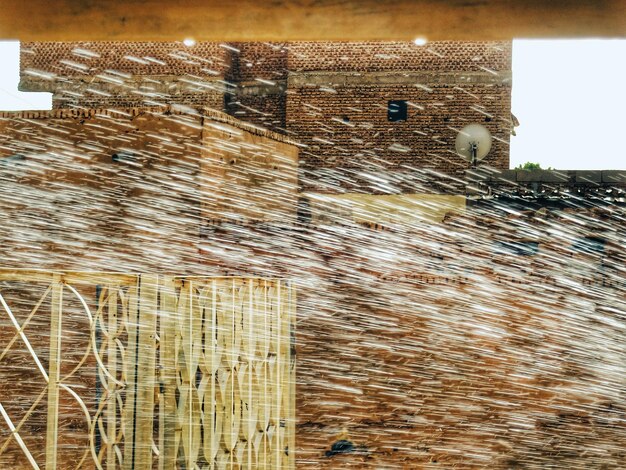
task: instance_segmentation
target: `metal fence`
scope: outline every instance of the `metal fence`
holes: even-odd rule
[[[194,469],[199,468],[232,469],[295,468],[295,352],[294,343],[295,291],[288,282],[276,279],[191,277],[144,274],[76,273],[0,270],[0,383],[0,412],[7,427],[0,432],[0,468]]]

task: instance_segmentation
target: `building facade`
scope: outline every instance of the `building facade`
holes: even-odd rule
[[[494,197],[462,214],[441,213],[419,190],[452,191],[456,170],[429,154],[442,154],[456,127],[482,119],[496,137],[507,141],[510,45],[434,43],[424,49],[403,45],[290,44],[200,44],[186,50],[179,44],[29,44],[22,52],[22,89],[54,91],[56,111],[0,114],[2,255],[5,266],[59,269],[262,275],[297,280],[297,468],[325,469],[348,468],[620,468],[625,466],[624,327],[624,229],[623,192],[611,192],[624,176],[609,172],[564,175],[557,172],[507,175],[505,192],[491,176],[475,180],[525,202],[530,193],[539,201],[529,210]],[[25,353],[13,360],[0,399],[16,422],[39,391],[26,383],[36,372]],[[327,209],[332,191],[351,201],[360,192],[359,223],[353,223],[355,207],[335,207],[336,220],[300,224],[295,217],[299,175],[300,189],[312,192]],[[80,408],[66,412],[66,458],[74,465],[77,452],[68,442],[85,442]],[[498,139],[484,169],[508,167],[505,145]],[[2,457],[5,467],[26,468],[23,452],[13,443]],[[40,415],[23,426],[34,436],[31,448],[42,448],[40,430],[46,418]],[[0,335],[13,338],[16,326],[2,315]],[[26,329],[29,336],[46,327],[44,314]],[[370,228],[383,214],[392,216],[384,231]],[[459,208],[453,195],[447,194],[444,205]],[[19,308],[21,326],[31,309]],[[402,112],[406,101],[406,121],[389,114]],[[232,116],[197,108],[226,109]],[[0,437],[8,439],[11,431],[2,427]]]
[[[87,108],[180,105],[210,108],[226,112],[240,119],[289,136],[302,144],[300,163],[300,183],[302,191],[327,193],[362,192],[385,194],[462,191],[458,181],[470,164],[455,153],[454,141],[459,130],[467,124],[477,122],[486,126],[494,136],[493,147],[483,163],[497,169],[508,169],[511,122],[511,42],[465,42],[443,41],[420,46],[407,42],[199,43],[188,47],[181,43],[24,43],[21,54],[21,89],[25,91],[47,91],[53,93],[53,106]]]

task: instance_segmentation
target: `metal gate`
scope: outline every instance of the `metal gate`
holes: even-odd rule
[[[295,468],[295,358],[294,341],[295,291],[286,280],[234,277],[184,277],[144,274],[74,273],[0,270],[0,403],[0,413],[6,426],[0,435],[0,468],[194,469],[199,468],[232,469]]]

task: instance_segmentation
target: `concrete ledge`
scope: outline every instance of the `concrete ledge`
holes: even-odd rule
[[[288,81],[289,87],[304,87],[333,86],[344,87],[418,84],[423,85],[452,84],[460,85],[465,84],[491,84],[512,86],[512,71],[478,72],[442,72],[436,71],[350,72],[326,72],[316,71],[314,72],[291,72]]]
[[[287,89],[287,80],[277,80],[275,81],[266,83],[260,82],[241,82],[237,83],[237,87],[229,91],[239,96],[263,96],[280,94],[284,94]]]
[[[133,76],[128,78],[114,77],[106,78],[104,73],[88,80],[77,78],[61,78],[47,74],[48,78],[37,76],[37,71],[23,71],[18,87],[21,92],[46,92],[57,93],[61,90],[82,91],[89,89],[104,92],[118,92],[123,89],[127,93],[144,91],[153,93],[172,94],[191,91],[202,92],[214,91],[222,93],[234,88],[236,84],[231,84],[220,77],[205,77],[198,79],[188,76],[163,76],[159,75]],[[29,73],[34,73],[30,77]]]
[[[503,170],[495,172],[491,169],[483,169],[478,168],[466,170],[466,178],[469,182],[486,184],[487,185],[509,185],[539,183],[544,184],[553,184],[579,186],[597,186],[601,185],[618,186],[626,186],[626,170]]]

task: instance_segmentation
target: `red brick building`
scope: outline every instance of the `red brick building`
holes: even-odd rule
[[[383,180],[397,178],[405,192],[419,192],[423,181],[438,176],[440,190],[452,190],[444,178],[468,166],[449,151],[455,127],[482,119],[498,139],[508,140],[510,46],[491,43],[474,44],[434,43],[421,49],[409,44],[379,45],[284,44],[201,44],[185,50],[182,45],[25,44],[22,59],[22,88],[55,91],[55,107],[111,108],[131,104],[179,103],[165,110],[68,110],[3,115],[6,159],[0,187],[5,221],[2,249],[5,265],[75,269],[146,270],[287,277],[298,281],[297,468],[623,468],[626,404],[624,393],[624,229],[623,193],[614,189],[624,176],[613,172],[504,172],[496,177],[480,175],[471,183],[488,185],[515,203],[494,197],[436,225],[402,217],[386,230],[376,231],[351,222],[348,208],[337,209],[338,223],[288,224],[284,212],[255,224],[223,222],[252,208],[237,187],[216,184],[224,171],[238,181],[246,173],[251,187],[260,187],[258,213],[271,216],[276,209],[264,212],[278,182],[261,178],[280,166],[268,158],[270,169],[252,165],[241,173],[237,160],[247,161],[245,150],[260,137],[294,149],[288,138],[254,128],[259,123],[288,134],[308,146],[301,149],[300,186],[326,191],[393,192]],[[498,140],[486,162],[497,168],[509,167],[505,143]],[[222,107],[251,125],[232,121],[230,116],[185,112],[184,107]],[[389,121],[389,101],[407,101],[407,120]],[[414,215],[435,205],[410,195],[402,215]],[[211,143],[217,169],[205,172],[199,142]],[[295,219],[295,158],[291,158],[291,192],[282,197]],[[391,206],[400,207],[393,194],[377,198],[376,216]],[[13,327],[4,316],[0,328],[13,334]],[[219,134],[229,125],[234,139]],[[398,72],[409,61],[416,69]],[[208,216],[209,203],[221,202]],[[419,70],[425,60],[433,70]],[[21,469],[19,460],[5,464]],[[9,454],[22,458],[18,447]]]
[[[335,43],[308,42],[286,43],[201,43],[188,47],[180,43],[24,43],[21,55],[21,89],[27,91],[48,91],[53,93],[53,106],[94,108],[168,105],[172,103],[223,110],[240,119],[286,134],[302,143],[300,184],[303,190],[319,192],[372,192],[376,193],[459,192],[458,180],[470,164],[455,154],[454,143],[458,130],[468,123],[478,122],[488,126],[494,137],[494,144],[484,163],[499,169],[509,168],[509,153],[511,78],[511,42],[464,42],[442,41],[420,46],[405,42]]]

